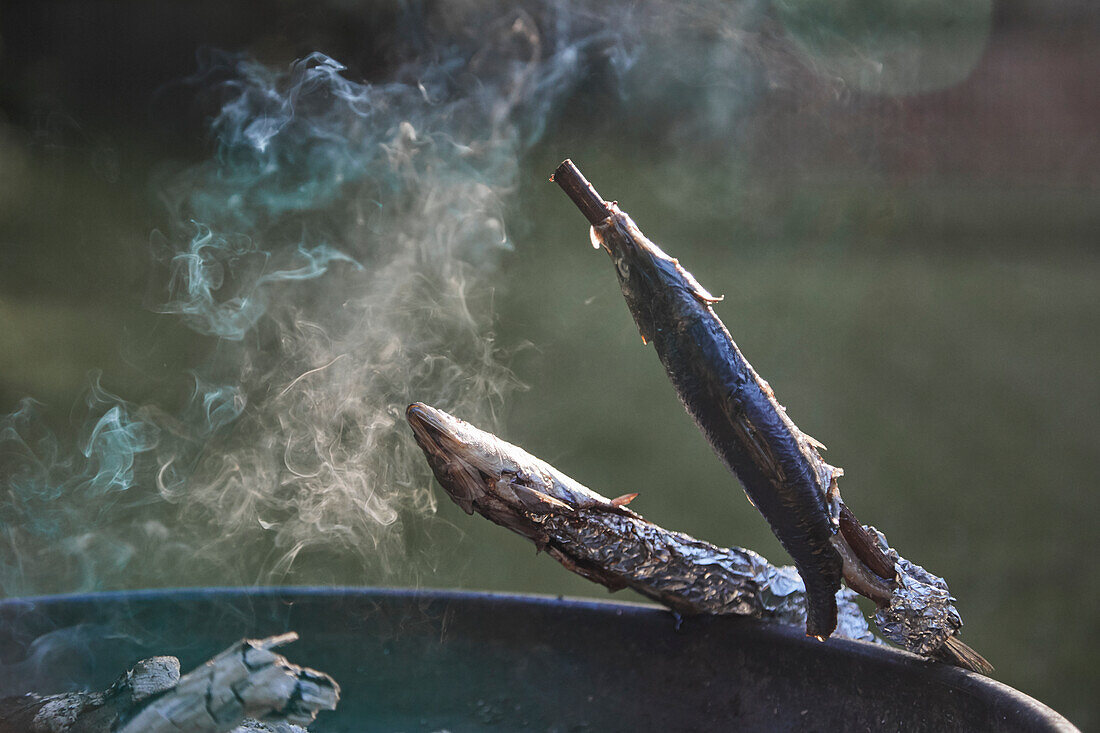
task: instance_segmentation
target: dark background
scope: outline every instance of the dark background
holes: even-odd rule
[[[602,93],[599,71],[574,94],[524,161],[512,225],[517,247],[500,270],[498,337],[518,349],[511,365],[529,389],[509,397],[502,434],[608,496],[639,490],[634,508],[661,524],[724,544],[748,546],[781,563],[784,553],[690,424],[626,312],[605,256],[589,249],[584,221],[546,177],[563,157],[573,157],[606,198],[618,200],[646,232],[725,299],[718,309],[743,350],[802,428],[828,445],[830,462],[845,467],[844,496],[863,519],[880,526],[906,555],[949,580],[967,624],[963,637],[997,666],[996,677],[1050,704],[1085,728],[1100,721],[1095,694],[1100,577],[1096,490],[1100,244],[1100,14],[1091,3],[995,2],[984,40],[967,72],[936,87],[872,94],[822,78],[813,38],[793,22],[791,2],[773,9],[785,79],[723,135],[696,128],[702,112],[684,98],[614,98]],[[210,156],[201,110],[178,81],[194,71],[198,46],[243,50],[280,67],[317,49],[342,61],[353,79],[384,75],[398,13],[384,4],[280,3],[268,5],[55,2],[2,5],[0,32],[0,413],[33,394],[59,429],[93,366],[132,401],[155,398],[159,386],[121,345],[147,333],[141,361],[186,362],[203,338],[145,309],[148,234],[164,220],[152,182],[167,169]],[[513,537],[444,503],[432,563],[419,573],[422,585],[598,595],[603,591],[555,566]]]

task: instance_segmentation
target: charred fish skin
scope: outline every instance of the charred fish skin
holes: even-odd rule
[[[842,560],[831,541],[836,531],[837,508],[826,499],[838,471],[822,461],[808,438],[788,419],[769,388],[748,363],[711,307],[716,300],[679,263],[646,238],[627,215],[610,203],[611,216],[593,227],[594,240],[611,254],[623,295],[645,341],[652,343],[680,399],[724,464],[738,477],[752,503],[762,513],[785,550],[791,555],[806,585],[808,599],[807,634],[820,638],[828,637],[836,627],[837,611],[835,595],[841,584]]]

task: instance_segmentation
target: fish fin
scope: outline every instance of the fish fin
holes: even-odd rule
[[[810,436],[802,432],[802,436],[810,446],[820,451],[827,451],[827,446],[811,436]]]
[[[959,640],[954,636],[950,636],[941,648],[936,652],[935,656],[945,662],[988,676],[994,671],[994,667],[981,655],[966,644]]]
[[[839,525],[842,500],[838,483],[838,478],[843,475],[843,470],[832,467],[825,464],[828,468],[834,469],[829,478],[829,482],[825,496],[826,504],[830,519],[830,523],[833,527],[834,532],[839,531]]]
[[[699,301],[704,304],[709,306],[724,300],[724,296],[714,296],[696,280],[692,274],[680,266],[678,262],[674,260],[675,266],[691,289],[691,294]]]
[[[756,375],[756,380],[761,389],[768,398],[775,401],[775,394],[769,383],[764,379],[758,375]],[[785,411],[785,407],[779,404],[779,409]]]
[[[618,507],[622,507],[627,505],[635,499],[639,494],[636,492],[632,493],[628,493],[615,498],[611,500],[611,505]]]
[[[658,261],[658,266],[666,270],[672,269],[676,273],[666,273],[671,276],[680,278],[685,284],[689,293],[700,302],[708,306],[723,300],[725,296],[714,296],[705,288],[701,285],[689,271],[682,267],[677,259],[669,257],[662,252],[654,244],[648,243],[659,252],[663,261]]]

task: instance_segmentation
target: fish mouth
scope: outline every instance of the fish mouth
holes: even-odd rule
[[[421,402],[415,402],[407,406],[405,414],[419,445],[426,451],[430,448],[434,451],[439,449],[448,436],[446,429],[442,412]]]
[[[572,507],[553,496],[556,483],[536,468],[535,460],[523,451],[439,409],[418,402],[407,406],[406,416],[416,439],[442,488],[468,514],[475,510],[492,513],[496,522],[505,514],[513,515],[510,527],[517,517],[538,516],[552,510]]]
[[[473,427],[442,411],[420,402],[415,402],[406,407],[406,419],[437,480],[450,497],[468,514],[473,514],[475,502],[484,498],[492,489],[495,479],[477,451],[472,450],[470,441],[463,439],[463,434]]]
[[[406,417],[420,446],[427,456],[452,466],[461,465],[471,472],[477,473],[488,491],[505,473],[515,473],[519,470],[498,446],[503,441],[444,411],[421,402],[415,402],[406,407]]]
[[[420,402],[407,406],[406,416],[416,439],[442,488],[467,514],[476,510],[496,521],[515,529],[520,524],[531,524],[523,533],[530,535],[538,519],[551,514],[596,507],[618,509],[611,501],[593,492],[530,454],[443,411]]]

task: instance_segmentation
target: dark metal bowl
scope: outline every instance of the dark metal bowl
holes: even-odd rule
[[[264,636],[294,629],[302,640],[282,651],[293,661],[331,673],[344,689],[338,711],[321,714],[314,731],[501,731],[928,730],[1064,731],[1076,729],[1052,709],[997,681],[880,646],[834,639],[823,644],[806,638],[799,630],[738,618],[696,618],[677,625],[669,612],[647,605],[465,592],[323,588],[217,588],[109,593],[0,601],[0,695],[105,687],[137,659],[156,654],[178,655],[186,671],[243,636]]]

